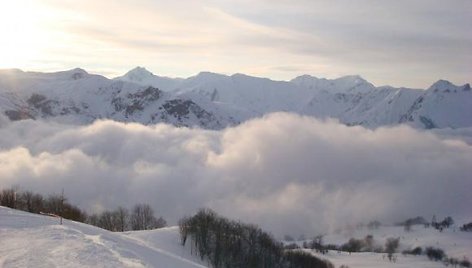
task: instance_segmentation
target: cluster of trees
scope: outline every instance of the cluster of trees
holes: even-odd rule
[[[303,241],[302,248],[305,249],[309,249],[314,250],[318,253],[325,254],[330,250],[339,250],[338,246],[334,244],[323,244],[323,235],[320,235],[315,237],[311,240],[305,241]],[[293,242],[285,245],[283,248],[287,250],[300,249],[300,247],[297,243]]]
[[[383,248],[375,243],[374,238],[372,235],[368,235],[363,239],[358,239],[352,238],[346,243],[342,245],[337,249],[339,250],[349,252],[349,253],[354,252],[383,252]]]
[[[406,220],[403,222],[396,224],[402,226],[403,226],[405,231],[407,232],[411,231],[411,227],[414,225],[422,225],[429,226],[429,224],[423,217],[419,216],[418,217],[410,218]]]
[[[457,259],[452,257],[448,258],[446,254],[442,249],[438,248],[430,247],[425,248],[425,253],[428,258],[433,261],[442,261],[446,266],[449,265],[455,267],[459,266],[464,267],[472,267],[472,265],[468,259],[464,257],[462,260]]]
[[[388,238],[385,243],[384,247],[375,242],[373,235],[368,235],[362,239],[351,238],[347,243],[338,246],[330,244],[326,245],[318,244],[313,244],[322,248],[316,251],[324,253],[328,250],[333,250],[349,252],[349,253],[356,252],[368,252],[387,253],[387,256],[390,261],[394,261],[397,259],[394,255],[399,246],[399,238]]]
[[[311,254],[303,251],[298,251],[290,250],[284,252],[284,259],[282,264],[278,266],[273,266],[275,267],[298,268],[304,267],[309,268],[315,268],[319,267],[334,268],[332,264],[324,260],[321,260],[315,257]],[[270,266],[263,266],[266,267],[272,267]]]
[[[331,268],[333,265],[310,254],[297,250],[284,250],[282,244],[273,239],[271,235],[262,231],[259,227],[226,219],[207,209],[202,209],[195,216],[181,219],[179,225],[182,245],[184,245],[189,241],[192,254],[194,253],[201,257],[202,260],[208,260],[213,267],[237,268],[241,267],[254,268],[264,267],[271,268],[297,268],[310,267]]]
[[[325,254],[329,251],[327,250],[336,250],[337,248],[337,246],[332,244],[326,245],[323,242],[323,236],[325,235],[317,235],[319,236],[315,236],[311,241],[304,241],[303,244],[303,248],[308,249],[310,249],[314,250],[319,253]]]
[[[459,230],[467,232],[472,231],[472,222],[465,224],[459,228],[461,229]]]
[[[89,215],[78,207],[69,203],[63,195],[53,194],[46,197],[40,194],[29,191],[23,191],[13,188],[0,190],[0,205],[3,206],[38,214],[47,214],[56,215],[68,219],[89,224],[112,231],[147,230],[165,227],[167,225],[165,220],[161,217],[154,216],[154,212],[150,206],[146,204],[136,204],[130,212],[127,208],[120,207],[112,211],[105,211],[99,214],[95,214]]]
[[[410,218],[404,221],[405,222],[398,223],[395,225],[403,226],[405,231],[409,232],[410,230],[411,232],[411,227],[414,225],[424,225],[425,229],[431,226],[436,229],[440,231],[444,231],[442,230],[450,227],[450,226],[454,224],[454,222],[453,218],[449,216],[445,217],[442,221],[437,221],[435,216],[433,216],[433,218],[431,222],[426,221],[423,217],[419,216],[418,217]]]
[[[443,259],[446,255],[444,251],[442,249],[438,248],[431,247],[427,247],[425,251],[426,255],[430,260],[439,261]]]
[[[399,238],[388,238],[386,241],[385,246],[385,250],[390,261],[395,261],[394,256],[394,254],[399,246]]]
[[[339,247],[338,250],[350,252],[382,252],[387,253],[388,260],[395,262],[396,256],[394,255],[399,247],[400,238],[389,238],[386,240],[384,248],[376,246],[375,245],[372,235],[368,235],[363,239],[358,239],[352,238],[346,243]],[[450,257],[448,258],[445,252],[441,248],[427,247],[424,251],[421,247],[417,247],[411,250],[405,250],[401,253],[405,254],[418,255],[425,254],[431,261],[442,261],[446,266],[450,265],[454,267],[472,267],[472,265],[469,260],[464,257],[462,260]]]
[[[407,255],[407,254],[409,255],[413,255],[417,256],[418,255],[422,255],[423,251],[424,250],[420,247],[415,247],[414,249],[408,250],[404,250],[402,253],[402,254]]]
[[[131,230],[148,230],[160,228],[167,226],[166,221],[162,217],[156,218],[153,209],[147,204],[137,204],[132,208],[131,213],[128,209],[121,207],[111,211],[105,211],[99,214],[93,214],[87,218],[87,223],[104,229],[116,232],[121,232]]]
[[[381,222],[380,222],[376,220],[372,221],[367,224],[367,226],[369,230],[374,230],[378,229],[381,225]]]
[[[454,221],[451,216],[446,217],[446,218],[439,222],[437,222],[434,216],[431,225],[432,226],[436,229],[440,231],[441,232],[444,230],[442,229],[449,228],[453,223],[454,225]]]
[[[342,251],[351,253],[354,252],[367,252],[388,253],[389,255],[393,255],[396,251],[399,245],[399,238],[389,238],[386,240],[385,247],[377,243],[374,239],[373,235],[367,235],[365,238],[361,239],[352,238],[347,242],[340,246],[333,244],[323,244],[323,236],[316,236],[312,241],[303,241],[303,248],[315,250],[320,253],[324,254],[331,250]],[[290,243],[285,246],[285,249],[296,249],[301,248],[295,243]],[[388,256],[390,258],[393,256]]]
[[[3,189],[0,193],[0,205],[3,206],[38,214],[41,213],[45,213],[57,215],[74,221],[85,222],[87,218],[87,214],[79,208],[69,203],[63,195],[53,194],[46,197],[40,194],[34,193],[30,191],[20,191],[13,188]]]
[[[351,238],[348,242],[340,246],[339,250],[344,251],[351,253],[354,252],[358,252],[363,251],[364,245],[365,244],[363,240],[361,239],[359,239]]]

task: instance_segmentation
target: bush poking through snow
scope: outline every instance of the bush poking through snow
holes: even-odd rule
[[[385,245],[385,249],[388,255],[389,260],[392,261],[393,259],[393,255],[396,251],[399,245],[399,238],[388,238]]]
[[[465,224],[462,226],[460,228],[461,231],[470,232],[472,231],[472,222]]]
[[[445,259],[446,255],[442,249],[438,248],[431,247],[427,247],[425,251],[426,254],[429,259],[435,261],[441,261],[444,257]]]
[[[421,247],[417,247],[411,250],[405,250],[402,252],[403,254],[416,255],[421,255],[423,253],[423,249]]]
[[[464,258],[459,264],[463,267],[472,267],[472,265],[470,261],[468,259]]]
[[[344,251],[346,251],[350,253],[355,252],[360,252],[361,250],[364,246],[364,241],[360,239],[351,238],[347,243],[341,246],[341,250]]]

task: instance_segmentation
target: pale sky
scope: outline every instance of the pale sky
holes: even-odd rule
[[[302,74],[331,78],[352,74],[359,74],[374,84],[425,88],[438,79],[446,79],[458,84],[472,81],[472,1],[468,0],[361,0],[357,1],[285,0],[193,0],[189,1],[143,0],[73,0],[0,0],[0,68],[17,68],[36,71],[54,71],[81,67],[90,72],[112,77],[122,74],[136,66],[143,66],[157,75],[187,77],[202,71],[209,71],[228,74],[241,73],[281,80],[288,80]]]

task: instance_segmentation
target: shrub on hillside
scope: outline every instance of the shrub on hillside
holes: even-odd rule
[[[443,250],[439,248],[429,247],[427,247],[425,251],[425,252],[427,256],[430,260],[439,261],[441,261],[446,256]]]
[[[403,254],[416,255],[420,255],[424,252],[423,251],[421,247],[417,247],[411,250],[405,250],[402,252]]]
[[[471,263],[468,259],[464,258],[463,260],[458,263],[463,267],[472,267],[472,264]]]
[[[285,244],[284,249],[289,250],[299,249],[300,247],[295,243],[291,243],[286,245]]]
[[[351,238],[348,242],[342,245],[341,248],[342,251],[346,251],[350,253],[353,252],[360,252],[361,250],[364,246],[365,245],[363,240],[359,239]]]
[[[388,238],[385,245],[385,251],[387,252],[389,260],[392,261],[393,257],[393,255],[396,251],[399,245],[399,238]]]
[[[472,231],[472,222],[465,224],[462,226],[460,228],[461,231],[469,232]]]

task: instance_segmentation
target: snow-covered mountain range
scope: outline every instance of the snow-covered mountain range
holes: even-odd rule
[[[104,118],[127,122],[131,121],[146,124],[162,122],[173,124],[177,126],[194,126],[211,129],[219,129],[273,112],[284,111],[322,118],[337,118],[340,122],[350,125],[362,125],[370,128],[405,123],[418,128],[459,128],[472,126],[472,92],[469,84],[457,86],[447,81],[440,80],[427,89],[392,88],[388,86],[376,87],[359,76],[346,76],[331,80],[307,75],[300,76],[290,81],[278,81],[239,74],[229,76],[215,73],[203,72],[185,79],[162,77],[155,75],[140,66],[119,77],[111,79],[78,69],[52,73],[25,72],[16,69],[0,70],[0,112],[11,120],[32,119],[40,118],[62,122],[75,123],[88,123],[97,119]]]

